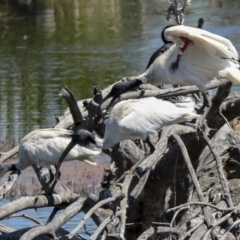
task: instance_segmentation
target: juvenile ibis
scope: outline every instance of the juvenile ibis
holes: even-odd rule
[[[125,100],[118,103],[113,107],[110,113],[109,117],[106,121],[105,131],[104,135],[103,144],[103,149],[107,149],[124,140],[140,138],[146,140],[149,134],[155,133],[159,131],[162,127],[168,125],[182,122],[188,119],[194,119],[200,116],[193,112],[195,104],[190,97],[185,97],[172,99],[172,102],[154,98],[153,96],[148,98],[136,99]]]
[[[71,148],[64,161],[69,161],[74,160],[85,161],[89,163],[96,164],[90,157],[96,155],[100,155],[102,148],[102,140],[96,136],[86,130],[81,129],[75,132],[69,130],[57,128],[51,128],[47,129],[41,129],[35,130],[27,134],[21,141],[19,145],[19,159],[18,163],[14,164],[0,164],[0,178],[7,172],[13,170],[23,170],[28,167],[32,165],[36,165],[49,168],[51,164],[52,165],[59,166],[58,161],[60,157],[66,148]]]

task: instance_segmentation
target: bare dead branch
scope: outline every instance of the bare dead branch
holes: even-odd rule
[[[59,214],[57,218],[54,218],[51,222],[46,225],[42,226],[38,226],[33,228],[29,231],[24,234],[21,238],[21,240],[31,240],[36,237],[44,234],[49,233],[54,234],[56,230],[57,230],[63,225],[70,219],[73,217],[81,210],[86,198],[81,198],[67,207],[64,211]]]
[[[125,239],[124,234],[125,236],[126,219],[127,210],[129,206],[128,205],[128,197],[129,187],[132,181],[134,175],[133,175],[132,171],[129,171],[129,174],[126,174],[125,177],[123,184],[122,192],[126,197],[122,200],[120,204],[121,212],[121,219],[120,234],[120,238],[123,240]]]
[[[184,0],[182,5],[184,5],[181,8],[181,4],[179,0],[175,0],[173,1],[169,1],[170,5],[166,13],[166,19],[169,21],[171,17],[171,15],[173,15],[175,16],[175,20],[178,25],[180,25],[184,23],[184,15],[185,9],[187,5],[190,5],[191,1],[192,0]]]
[[[216,227],[220,225],[232,217],[236,212],[236,211],[240,209],[240,208],[239,204],[235,209],[236,210],[234,210],[228,214],[226,214],[226,215],[215,222],[214,223],[212,227],[207,231],[203,238],[203,240],[207,240],[209,235],[214,229]]]
[[[232,229],[240,224],[240,220],[235,221],[228,229],[227,228],[224,234],[221,238],[220,240],[226,240],[224,239],[228,236],[227,235]]]
[[[168,209],[167,212],[175,211],[179,209],[180,208],[181,208],[191,205],[201,205],[210,207],[219,211],[232,211],[237,207],[225,208],[220,208],[215,205],[205,202],[190,202],[188,203],[182,204],[173,208]]]
[[[201,221],[193,227],[188,231],[182,235],[179,239],[180,240],[184,240],[192,234],[192,232],[193,232],[201,226],[204,222],[205,221]]]
[[[113,220],[121,215],[121,211],[117,211],[119,212],[115,212],[117,213],[108,217],[99,225],[97,229],[91,237],[90,240],[96,240],[101,233],[102,232],[103,232],[105,228],[106,231],[106,228],[107,224],[108,224],[113,221],[115,221]]]
[[[146,171],[152,167],[163,155],[167,148],[168,141],[169,137],[173,135],[174,134],[178,135],[182,135],[192,133],[193,133],[196,131],[192,128],[187,126],[179,125],[176,124],[176,125],[167,126],[162,129],[161,136],[160,140],[159,140],[155,146],[155,150],[156,149],[151,155],[144,159],[144,160],[137,168],[137,170],[141,173]]]
[[[205,202],[205,199],[203,194],[198,180],[193,167],[186,148],[183,142],[180,137],[181,136],[175,135],[173,135],[173,136],[177,142],[180,147],[185,161],[188,168],[188,170],[191,176],[195,187],[198,194],[199,199],[201,202]],[[202,210],[204,215],[204,219],[208,227],[212,226],[211,219],[209,215],[209,213],[206,208],[207,207],[202,207]]]
[[[41,208],[49,206],[57,206],[65,202],[69,202],[69,197],[64,193],[60,194],[45,195],[22,197],[1,207],[0,208],[0,219],[4,219],[10,215],[25,209],[30,209],[30,208],[34,209]]]
[[[132,204],[134,203],[134,199],[135,201],[141,193],[148,179],[150,172],[150,170],[149,170],[147,171],[146,171],[139,181],[137,185],[136,185],[132,191],[129,196],[130,198],[130,203]]]
[[[187,207],[183,207],[178,209],[177,210],[174,214],[174,215],[171,220],[170,225],[170,227],[173,227],[174,221],[175,223],[176,218],[179,213],[180,212],[184,210],[187,210],[188,209],[188,205]]]
[[[4,234],[10,233],[16,231],[16,229],[12,228],[9,227],[2,224],[0,224],[0,231],[3,235]]]
[[[8,218],[22,217],[32,221],[36,223],[36,224],[43,225],[43,223],[37,219],[33,217],[26,214],[13,214],[7,217]]]
[[[184,233],[175,228],[165,227],[152,227],[150,228],[141,234],[137,239],[138,240],[146,240],[150,238],[152,236],[156,234],[160,234],[167,233],[176,235],[180,236]]]
[[[223,170],[222,162],[220,157],[218,153],[215,148],[216,147],[212,145],[210,140],[207,136],[205,132],[202,132],[203,139],[205,140],[214,157],[216,161],[217,168],[219,175],[220,181],[225,194],[226,200],[228,203],[229,207],[233,207],[233,203],[231,198],[230,191],[228,185],[228,183],[225,177]]]
[[[117,192],[113,197],[105,199],[99,202],[92,208],[86,213],[84,217],[78,225],[78,226],[74,228],[68,236],[69,239],[71,239],[83,226],[86,222],[97,209],[103,206],[108,203],[116,201],[125,197],[121,192],[122,191],[117,191]]]

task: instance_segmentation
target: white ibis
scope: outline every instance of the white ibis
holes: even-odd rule
[[[174,59],[167,59],[169,54],[166,53],[176,44],[174,42],[167,39],[164,34],[167,29],[171,27],[177,27],[174,25],[170,25],[165,27],[161,33],[161,37],[164,43],[165,44],[153,53],[149,60],[146,68],[146,72],[142,74],[135,77],[123,78],[121,82],[115,84],[112,89],[102,101],[102,103],[108,99],[108,98],[112,97],[112,99],[108,107],[122,94],[135,88],[147,81],[152,82],[167,83],[171,83],[171,79],[170,81],[169,78],[159,79],[154,75],[156,75],[154,71],[155,70],[159,70],[158,67],[164,69],[164,60],[167,64],[168,61],[172,61],[172,63],[174,63]],[[190,29],[194,29],[196,32],[199,28],[201,29],[204,23],[204,19],[200,18],[198,21],[198,29],[193,27]],[[154,69],[148,70],[148,69],[155,61],[157,58],[158,60],[162,57],[163,58],[162,62],[161,62],[159,67],[157,62],[153,67],[150,67]],[[184,84],[187,85],[192,85],[195,83],[191,83],[189,84]],[[179,83],[176,85],[180,85]],[[131,80],[133,81],[128,81]]]
[[[194,119],[200,116],[193,112],[195,104],[191,98],[187,97],[178,99],[178,101],[172,102],[154,98],[155,97],[149,97],[149,98],[125,100],[118,103],[114,106],[110,113],[109,117],[106,121],[106,124],[103,142],[103,150],[111,147],[123,140],[140,138],[146,140],[149,134],[155,133],[159,131],[162,127],[168,125],[182,122],[188,119]]]
[[[98,138],[94,135],[86,130],[81,129],[75,132],[69,130],[57,128],[50,128],[48,129],[43,129],[35,130],[26,135],[21,141],[19,145],[19,159],[18,163],[14,164],[0,164],[0,174],[1,178],[6,172],[13,170],[23,170],[28,167],[32,165],[37,165],[43,167],[50,167],[50,165],[54,165],[60,167],[58,161],[60,157],[66,148],[73,148],[66,156],[65,161],[77,160],[81,161],[85,161],[94,164],[96,164],[90,157],[94,155],[98,155],[101,153],[102,145],[102,140]]]
[[[206,87],[206,83],[215,78],[224,78],[234,83],[240,84],[239,58],[238,53],[230,40],[202,29],[180,25],[176,26],[168,26],[163,29],[162,34],[162,39],[165,44],[153,54],[149,61],[146,71],[138,76],[124,78],[125,81],[138,80],[155,84],[159,84],[188,85],[196,85],[202,93],[205,99],[204,103],[207,102],[209,108],[205,111],[200,123],[202,124],[205,117],[210,109],[211,104],[211,100],[207,94]]]
[[[169,25],[167,26],[162,30],[161,35],[162,40],[164,43],[164,45],[154,52],[150,58],[146,68],[147,70],[150,66],[158,56],[162,54],[166,51],[171,47],[172,47],[173,44],[174,46],[174,42],[172,41],[167,40],[164,35],[165,30],[170,27],[174,26],[176,25]],[[199,18],[198,23],[197,29],[198,28],[202,29],[204,23],[204,19],[203,18]]]
[[[202,29],[181,25],[176,26],[167,26],[162,32],[162,38],[165,44],[162,48],[160,48],[158,53],[153,56],[147,69],[144,73],[137,76],[128,78],[128,80],[134,80],[136,79],[153,83],[168,83],[180,85],[196,85],[202,93],[206,94],[206,83],[214,78],[225,78],[234,83],[240,83],[240,75],[238,59],[238,54],[235,48],[229,40],[225,38]]]

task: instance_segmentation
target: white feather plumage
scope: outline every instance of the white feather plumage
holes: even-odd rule
[[[201,29],[181,25],[179,26],[173,26],[166,29],[163,33],[166,39],[171,41],[174,43],[168,49],[158,56],[149,67],[145,73],[135,77],[140,79],[154,83],[168,83],[180,85],[195,85],[204,93],[206,93],[206,83],[215,78],[225,78],[232,82],[240,84],[240,75],[238,59],[238,54],[231,41],[223,37]]]
[[[116,104],[113,108],[106,123],[104,138],[103,143],[103,148],[105,149],[113,146],[117,143],[123,140],[141,138],[145,140],[149,134],[158,132],[162,127],[168,125],[177,123],[185,121],[186,119],[199,117],[200,116],[194,113],[194,107],[195,105],[193,101],[178,103],[175,104],[168,101],[166,101],[152,97],[147,98],[139,99],[134,99],[122,101]]]
[[[40,166],[45,167],[49,167],[51,164],[56,166],[61,155],[68,145],[72,139],[73,131],[64,129],[52,128],[48,129],[41,129],[35,130],[26,135],[21,141],[19,147],[19,162],[15,165],[18,170],[22,170],[34,164]],[[81,146],[78,143],[69,153],[64,160],[65,161],[78,160],[82,161],[87,160],[94,163],[89,157],[94,155],[98,155],[101,153],[101,149],[98,150],[94,150]],[[97,139],[99,141],[103,140]]]

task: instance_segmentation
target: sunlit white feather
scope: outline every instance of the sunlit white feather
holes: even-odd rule
[[[33,164],[44,167],[49,167],[51,164],[56,166],[61,155],[70,142],[72,137],[73,131],[64,129],[51,128],[49,129],[45,129],[35,130],[26,135],[21,141],[19,145],[19,161],[16,165],[16,169],[22,170],[29,166],[33,165]],[[97,150],[94,150],[81,146],[78,143],[69,153],[64,160],[65,161],[77,160],[84,161],[85,159],[91,162],[94,162],[88,157],[95,155],[101,154],[101,149]]]
[[[174,26],[166,29],[164,32],[166,38],[174,42],[172,46],[155,60],[145,73],[147,80],[154,83],[169,83],[183,85],[196,85],[202,92],[206,93],[206,83],[215,78],[225,78],[235,83],[240,83],[240,75],[238,59],[238,54],[235,48],[228,39],[201,29],[194,28],[181,25],[182,26]],[[188,39],[188,43],[185,49],[183,49],[186,43],[183,38]],[[177,62],[175,69],[172,65]],[[153,78],[149,79],[150,74]]]
[[[200,115],[194,114],[194,107],[195,105],[193,101],[185,102],[180,104],[179,102],[175,104],[171,102],[158,99],[151,97],[150,98],[134,99],[122,101],[116,104],[113,108],[106,123],[104,138],[103,149],[108,148],[113,146],[117,143],[123,140],[140,138],[145,140],[149,134],[158,132],[162,127],[168,125],[177,123],[182,122],[189,118],[196,118]]]

